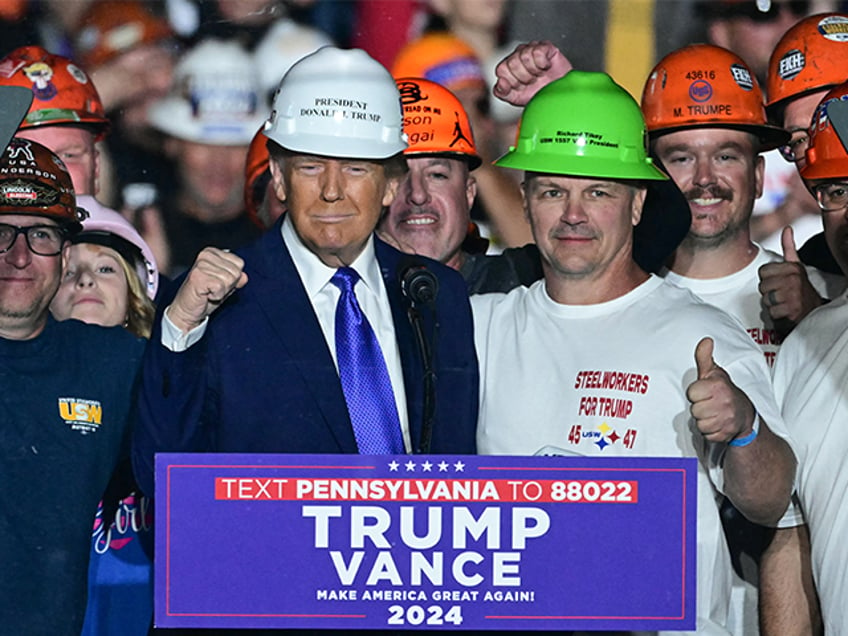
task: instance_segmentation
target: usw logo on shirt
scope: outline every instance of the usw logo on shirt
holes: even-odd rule
[[[97,431],[102,422],[102,406],[100,402],[96,400],[90,400],[74,397],[60,397],[58,400],[58,407],[60,416],[65,423],[73,430],[78,431],[82,434],[89,434]]]

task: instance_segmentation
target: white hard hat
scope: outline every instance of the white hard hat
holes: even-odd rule
[[[273,23],[254,51],[255,65],[258,69],[261,85],[264,91],[269,94],[276,89],[282,77],[297,61],[324,46],[333,44],[332,39],[320,30],[299,24],[289,18],[282,18]]]
[[[131,224],[119,213],[106,207],[89,195],[77,195],[77,205],[87,211],[89,215],[82,223],[82,230],[71,239],[74,244],[91,243],[109,247],[117,251],[137,273],[144,289],[149,298],[154,299],[158,288],[159,278],[157,263],[150,247]]]
[[[268,109],[252,57],[237,43],[211,38],[201,42],[184,55],[175,69],[173,85],[169,94],[151,106],[148,120],[157,129],[176,138],[212,145],[248,145],[267,115]]]
[[[401,152],[407,147],[406,136],[403,132],[400,98],[394,79],[382,65],[360,49],[345,50],[327,46],[295,63],[282,79],[275,95],[272,113],[265,125],[264,134],[284,148],[292,151],[333,157],[365,159],[385,159]]]

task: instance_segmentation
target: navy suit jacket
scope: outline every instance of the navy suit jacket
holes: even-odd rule
[[[185,352],[173,353],[161,345],[161,314],[145,354],[133,446],[133,463],[138,481],[144,491],[153,495],[153,453],[157,452],[357,453],[357,447],[337,371],[319,324],[280,232],[280,221],[251,247],[240,251],[249,280],[212,315],[203,338]],[[435,307],[421,309],[424,331],[432,343],[435,374],[435,405],[431,452],[438,454],[475,454],[475,435],[478,407],[478,369],[473,340],[473,324],[465,284],[458,273],[432,260],[415,257],[436,275],[440,285]],[[412,445],[417,451],[422,429],[424,393],[423,363],[407,313],[409,302],[402,294],[397,272],[409,257],[375,238],[375,251],[389,297],[403,370]]]

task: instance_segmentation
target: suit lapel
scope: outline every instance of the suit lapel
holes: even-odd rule
[[[312,398],[343,452],[357,453],[357,447],[337,372],[317,318],[280,232],[280,226],[278,222],[257,244],[253,271],[248,271],[249,285],[255,285],[256,299],[281,344],[286,350],[303,378]]]

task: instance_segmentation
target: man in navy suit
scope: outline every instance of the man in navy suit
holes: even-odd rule
[[[144,364],[133,452],[134,465],[141,488],[152,494],[153,453],[167,451],[325,453],[355,453],[363,450],[357,412],[341,379],[335,314],[342,293],[334,282],[337,271],[354,269],[358,280],[353,292],[375,335],[390,379],[397,415],[399,452],[475,453],[478,377],[470,310],[463,281],[457,273],[429,259],[405,256],[372,236],[384,208],[390,204],[406,171],[401,151],[406,147],[398,92],[389,73],[362,51],[326,47],[298,62],[281,81],[267,126],[274,190],[288,211],[256,244],[236,254],[212,248],[204,249],[156,325]],[[437,292],[433,301],[414,297],[408,288],[414,275],[422,274],[428,290]]]

